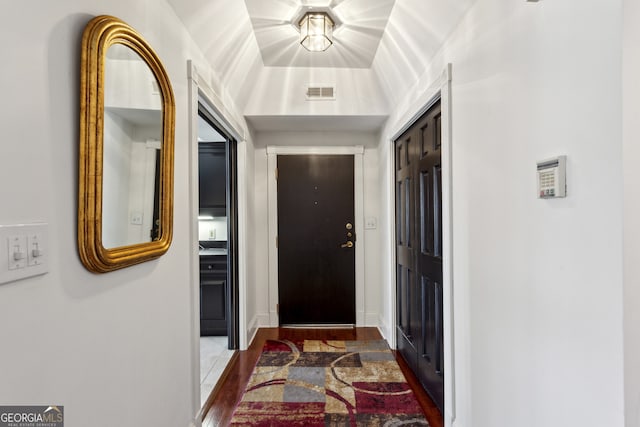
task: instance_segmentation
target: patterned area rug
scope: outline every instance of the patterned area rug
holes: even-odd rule
[[[235,411],[231,422],[231,426],[385,426],[429,426],[420,407],[385,341],[328,341],[306,340],[302,342],[280,341],[267,341],[248,384],[242,399]]]

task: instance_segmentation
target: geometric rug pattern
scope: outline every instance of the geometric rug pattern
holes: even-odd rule
[[[235,411],[231,422],[231,426],[368,426],[376,427],[411,426],[428,426],[422,410],[385,340],[359,341],[319,340],[289,341],[285,340],[267,340],[242,398]]]

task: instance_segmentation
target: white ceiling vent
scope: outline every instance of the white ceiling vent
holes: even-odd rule
[[[335,87],[331,86],[323,85],[308,85],[307,87],[306,96],[307,100],[335,100]]]

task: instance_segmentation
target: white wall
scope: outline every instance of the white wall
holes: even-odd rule
[[[414,85],[403,91],[403,84],[383,83],[400,93],[384,136],[390,138],[424,102],[425,89],[438,78],[447,63],[453,63],[452,99],[453,245],[455,332],[456,426],[492,427],[511,426],[618,426],[623,424],[622,256],[621,11],[621,1],[585,1],[559,0],[534,3],[506,0],[485,0],[476,2]],[[560,154],[568,155],[568,198],[559,200],[537,200],[535,194],[535,161]],[[405,33],[410,46],[422,29],[419,21],[407,22]],[[400,60],[388,49],[380,62],[394,64]],[[389,141],[383,138],[380,151],[382,165]],[[419,0],[398,0],[397,4],[409,8]],[[384,188],[381,197],[388,202],[389,216],[393,205]],[[639,382],[635,379],[627,386],[637,392]],[[638,273],[631,267],[627,272],[635,279]],[[630,325],[627,336],[638,331]],[[635,347],[627,354],[636,356]]]
[[[227,217],[216,217],[212,220],[199,220],[199,230],[198,237],[200,241],[227,241]]]
[[[329,131],[266,131],[258,132],[254,137],[256,149],[262,149],[268,146],[309,147],[336,146],[363,146],[366,148],[376,148],[379,137],[377,133],[373,132],[355,131]]]
[[[109,48],[107,55],[114,51],[126,55],[131,55],[134,59],[111,59],[107,57],[105,61],[104,81],[104,102],[106,107],[137,109],[156,111],[162,111],[162,101],[161,96],[155,85],[157,81],[151,69],[137,54],[123,45],[117,44]]]
[[[384,298],[381,278],[380,257],[380,236],[378,223],[380,215],[380,196],[377,184],[379,179],[378,164],[378,153],[376,149],[365,149],[363,158],[364,178],[364,211],[365,225],[367,220],[375,220],[376,228],[364,228],[364,236],[357,236],[360,244],[360,249],[364,248],[365,262],[365,293],[364,297],[365,326],[379,326],[381,309],[381,302]]]
[[[103,192],[102,203],[112,208],[103,212],[102,222],[103,236],[102,240],[104,247],[111,248],[128,244],[129,191],[131,178],[130,173],[132,169],[131,166],[133,125],[118,115],[105,109],[103,143]]]
[[[636,162],[640,155],[640,123],[638,119],[640,115],[640,46],[638,42],[640,38],[640,5],[636,1],[624,0],[623,60],[623,150],[624,198],[624,344],[625,409],[625,426],[632,427],[640,425],[640,314],[640,302],[640,264],[637,259],[640,252],[640,193],[637,186],[640,181],[640,171]]]
[[[253,309],[252,316],[248,317],[249,321],[249,333],[253,334],[259,326],[269,326],[269,290],[268,286],[269,268],[268,260],[269,250],[269,242],[268,193],[268,178],[266,149],[257,147],[254,151],[254,206],[254,230],[252,243],[255,248],[255,261],[253,265],[252,285],[247,296],[248,305]],[[257,144],[261,139],[260,134],[252,138]]]
[[[153,146],[160,141],[160,137],[153,138],[149,138],[151,146],[147,146],[147,141],[138,137],[136,142],[131,145],[131,153],[132,161],[130,175],[130,179],[131,185],[128,190],[129,194],[127,216],[123,217],[128,226],[128,239],[127,244],[151,241],[151,231],[154,227],[153,221],[155,185],[156,177],[156,156],[159,150]],[[134,216],[141,220],[134,221]]]
[[[395,311],[396,277],[395,254],[394,248],[395,244],[395,200],[394,185],[390,183],[395,173],[390,158],[392,154],[387,144],[391,144],[390,137],[382,138],[378,151],[378,197],[380,201],[379,211],[380,215],[378,223],[379,229],[380,253],[379,275],[381,284],[381,297],[379,327],[382,334],[389,343],[393,344],[395,335]]]
[[[156,148],[147,147],[147,141],[154,143],[161,140],[161,114],[158,110],[157,127],[137,123],[127,119],[127,113],[122,110],[116,111],[110,108],[105,108],[103,143],[103,185],[102,204],[110,208],[103,211],[102,224],[103,224],[102,243],[104,247],[110,248],[151,241],[150,231],[153,226],[153,217],[156,159]],[[142,215],[142,222],[135,224],[131,220],[134,215]]]
[[[200,70],[207,70],[206,63],[170,7],[164,1],[138,0],[114,0],[107,3],[96,0],[64,0],[53,2],[16,2],[3,6],[0,33],[5,40],[20,40],[4,46],[0,80],[3,95],[0,105],[3,141],[0,145],[0,192],[3,196],[0,224],[9,224],[41,220],[49,223],[49,274],[0,286],[0,340],[4,345],[0,358],[0,401],[4,404],[64,404],[67,427],[158,426],[174,427],[188,425],[200,407],[193,376],[191,338],[190,268],[188,138],[187,58],[194,59]],[[106,274],[91,274],[80,264],[76,244],[77,166],[79,115],[79,65],[81,32],[90,18],[103,12],[117,16],[137,29],[154,48],[167,69],[176,98],[174,238],[169,252],[158,260]]]
[[[260,73],[244,111],[247,116],[274,115],[356,115],[367,116],[386,115],[388,110],[376,76],[370,69],[304,68],[267,67]],[[308,101],[306,97],[307,85],[334,86],[336,99],[332,101]]]
[[[242,146],[244,163],[243,167],[244,173],[238,169],[239,174],[243,173],[245,186],[244,191],[239,191],[239,203],[244,206],[245,217],[240,219],[246,231],[240,238],[242,242],[240,249],[244,257],[240,256],[240,268],[244,278],[241,293],[241,300],[245,301],[244,307],[240,307],[241,321],[241,334],[245,333],[245,349],[250,344],[258,324],[256,317],[260,311],[259,307],[264,290],[262,278],[257,276],[258,266],[258,259],[262,256],[261,249],[256,244],[256,236],[263,232],[259,225],[259,217],[260,213],[256,206],[255,202],[261,188],[256,178],[257,163],[255,157],[253,138],[249,136]]]

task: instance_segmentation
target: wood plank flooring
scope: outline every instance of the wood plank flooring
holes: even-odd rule
[[[229,424],[235,408],[241,397],[266,340],[273,339],[301,340],[305,339],[320,340],[366,340],[383,339],[377,328],[360,328],[334,329],[278,328],[260,328],[247,351],[239,351],[226,368],[218,384],[205,404],[202,427],[212,427],[225,426]],[[398,363],[423,410],[431,427],[443,427],[443,421],[440,412],[421,386],[416,378],[410,370],[400,354],[394,351],[395,356]]]

